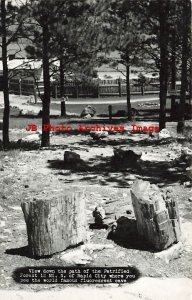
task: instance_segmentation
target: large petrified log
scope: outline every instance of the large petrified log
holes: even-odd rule
[[[133,206],[137,224],[137,229],[139,234],[147,240],[156,250],[162,250],[167,248],[173,244],[178,242],[181,237],[181,232],[179,219],[179,215],[177,203],[171,191],[167,190],[164,194],[160,191],[158,187],[154,185],[151,185],[148,181],[137,180],[133,186],[131,193]]]
[[[65,250],[67,247],[76,245],[86,240],[86,215],[84,191],[76,189],[75,191],[67,190],[63,190],[63,195],[55,196],[53,195],[50,200],[45,198],[45,196],[39,195],[38,199],[26,201],[22,202],[21,206],[23,211],[26,223],[27,229],[29,250],[31,255],[37,257],[50,255]]]

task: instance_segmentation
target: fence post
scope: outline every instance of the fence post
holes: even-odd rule
[[[109,116],[109,122],[113,121],[112,120],[112,105],[110,105],[108,106]]]
[[[119,78],[118,81],[118,87],[119,93],[119,97],[122,97],[122,89],[121,82],[121,78]]]
[[[22,89],[21,84],[22,86],[22,80],[23,79],[19,78],[19,94],[21,97],[22,93]]]
[[[66,115],[66,109],[65,100],[66,99],[62,98],[61,103],[61,117],[65,117]]]

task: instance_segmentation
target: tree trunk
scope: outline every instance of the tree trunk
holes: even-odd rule
[[[172,32],[171,51],[171,88],[172,92],[174,89],[176,92],[176,45],[175,34],[175,30],[174,28]],[[175,113],[176,113],[174,109],[175,107],[175,95],[171,95],[171,120],[175,120]]]
[[[50,200],[46,199],[38,199],[27,202],[22,202],[21,206],[23,211],[27,229],[29,251],[31,256],[38,257],[50,255],[63,251],[70,246],[75,246],[82,242],[86,241],[87,236],[86,233],[86,215],[84,191],[82,190],[77,190],[73,191],[65,189],[61,195],[57,195]]]
[[[6,149],[9,147],[9,117],[10,113],[9,94],[9,85],[8,80],[9,82],[8,73],[7,54],[7,39],[6,20],[6,13],[5,0],[1,0],[1,17],[2,37],[2,53],[3,73],[3,87],[4,101],[4,105],[3,124],[3,148]]]
[[[42,147],[46,147],[50,145],[50,132],[48,131],[43,130],[45,124],[46,125],[50,125],[50,79],[49,64],[48,45],[49,41],[49,37],[48,26],[46,25],[46,21],[45,19],[45,24],[43,27],[43,72],[44,92],[43,101],[42,122],[42,136],[41,145]]]
[[[169,37],[168,28],[168,8],[169,0],[159,0],[159,14],[160,34],[159,38],[160,54],[160,102],[159,123],[160,130],[161,130],[166,127],[166,102],[168,83],[168,35]]]
[[[129,59],[127,59],[126,72],[126,84],[127,100],[127,110],[128,120],[132,121],[131,120],[132,118],[131,111],[131,103],[130,88],[130,72]]]
[[[64,95],[64,67],[63,60],[64,59],[60,58],[60,97],[62,98]]]
[[[181,233],[179,217],[178,206],[175,197],[171,191],[166,192],[163,198],[161,191],[154,185],[150,185],[150,182],[139,180],[134,183],[131,193],[133,206],[137,224],[137,229],[140,236],[145,238],[156,250],[163,250],[167,248],[173,244],[178,242],[181,238]]]
[[[182,22],[182,58],[181,77],[181,85],[180,100],[179,121],[178,123],[177,130],[179,133],[183,133],[184,126],[185,120],[185,104],[186,100],[187,82],[187,70],[188,52],[189,48],[188,43],[189,32],[190,24],[190,12],[189,14],[190,9],[190,5],[188,5],[188,1],[183,1],[183,5]]]

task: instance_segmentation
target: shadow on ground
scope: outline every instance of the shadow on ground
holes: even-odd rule
[[[117,222],[117,226],[115,230],[114,231],[110,231],[107,238],[114,241],[116,244],[124,248],[131,249],[137,249],[135,250],[154,252],[152,246],[148,243],[140,236],[139,235],[137,231],[136,220],[134,219],[130,219],[126,217],[122,216],[115,222]]]
[[[62,175],[65,180],[65,176],[69,176],[69,173],[63,173],[62,170],[68,170],[71,174],[75,174],[79,179],[77,180],[84,182],[88,181],[90,185],[98,183],[106,186],[114,183],[118,187],[128,187],[131,183],[129,177],[130,174],[134,174],[135,177],[142,178],[143,180],[147,180],[152,183],[164,185],[171,184],[178,182],[182,184],[183,182],[187,181],[186,170],[186,164],[182,162],[174,161],[140,161],[135,165],[131,165],[123,163],[114,164],[112,157],[95,156],[88,161],[81,164],[77,164],[72,165],[67,164],[62,160],[48,160],[49,168],[59,170],[58,175]],[[74,181],[71,178],[70,181]]]

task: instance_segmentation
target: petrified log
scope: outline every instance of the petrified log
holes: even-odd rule
[[[86,220],[85,199],[83,190],[77,190],[73,191],[69,190],[64,190],[62,195],[52,197],[51,200],[47,199],[38,199],[22,202],[21,206],[24,214],[27,230],[29,250],[31,255],[37,257],[50,255],[65,250],[67,247],[76,245],[86,240]],[[39,198],[43,196],[39,196]]]
[[[137,224],[137,229],[139,234],[143,237],[157,250],[162,250],[167,248],[173,244],[178,242],[181,237],[181,232],[179,218],[178,206],[176,201],[173,196],[172,192],[168,191],[164,194],[162,194],[158,187],[154,185],[151,185],[148,181],[137,180],[133,186],[131,193],[133,206]]]

